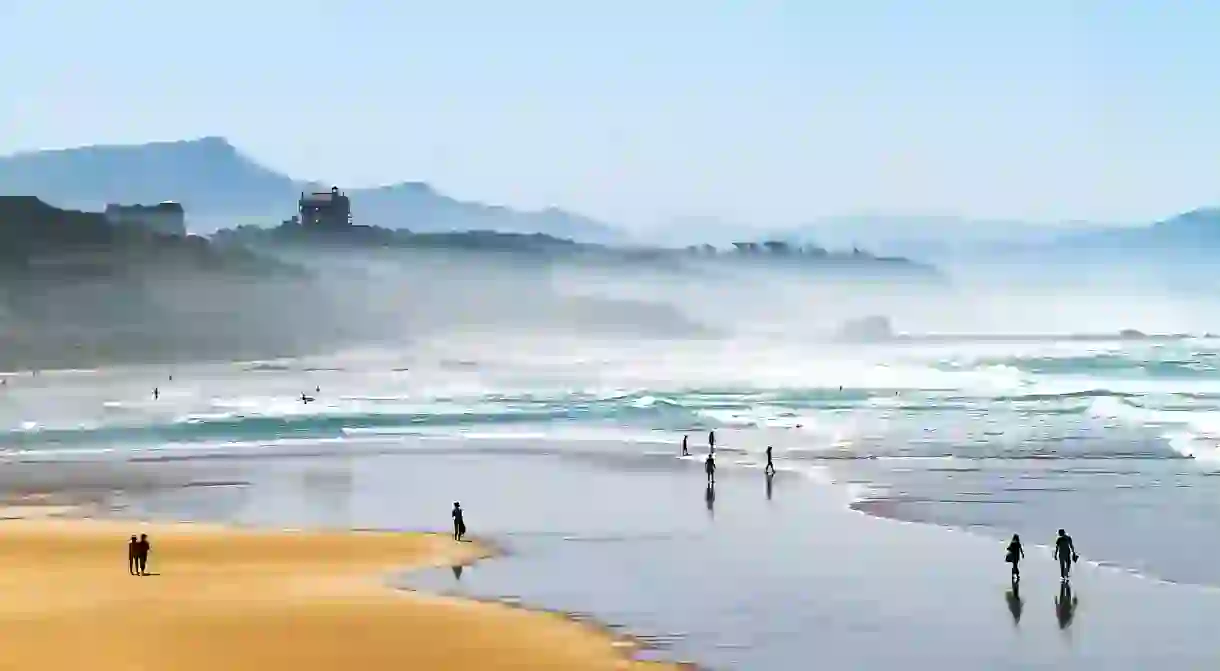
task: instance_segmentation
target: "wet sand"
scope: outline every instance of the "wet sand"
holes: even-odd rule
[[[406,568],[464,564],[489,554],[484,546],[427,533],[259,531],[189,523],[155,523],[63,517],[71,508],[15,505],[0,511],[0,627],[5,633],[0,669],[182,670],[247,669],[503,669],[666,669],[675,666],[629,661],[630,645],[560,616],[499,605],[390,589],[385,582],[387,572]],[[130,576],[125,565],[127,536],[147,532],[153,545],[147,577]]]

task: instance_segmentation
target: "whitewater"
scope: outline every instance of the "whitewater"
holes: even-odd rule
[[[707,431],[716,430],[724,468],[758,468],[767,446],[774,446],[777,465],[847,490],[856,509],[884,517],[949,526],[998,537],[1017,532],[1030,539],[1048,538],[1058,526],[1069,528],[1090,559],[1163,580],[1220,586],[1220,571],[1207,559],[1220,549],[1220,378],[1217,374],[1220,341],[1208,340],[952,344],[828,345],[765,337],[696,341],[597,339],[499,335],[495,339],[448,337],[397,349],[362,349],[324,356],[224,363],[7,373],[0,394],[0,449],[9,461],[39,461],[82,457],[155,458],[212,454],[353,451],[371,445],[409,450],[436,438],[491,449],[500,444],[551,452],[613,450],[677,457],[685,434],[697,455],[705,450]]]

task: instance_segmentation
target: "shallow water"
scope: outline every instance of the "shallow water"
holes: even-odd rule
[[[656,648],[646,656],[695,661],[714,669],[807,669],[812,664],[834,668],[1023,669],[1040,667],[1105,669],[1214,668],[1220,653],[1208,635],[1220,610],[1220,593],[1203,588],[1159,583],[1080,563],[1073,583],[1076,609],[1061,627],[1058,579],[1046,553],[1030,547],[1020,596],[1021,618],[1014,622],[1003,544],[935,527],[875,519],[847,510],[842,491],[784,472],[769,482],[757,469],[722,472],[710,508],[699,465],[662,457],[592,458],[510,451],[472,451],[456,442],[445,449],[336,457],[215,460],[208,468],[232,470],[251,484],[244,487],[172,490],[132,502],[128,513],[166,517],[213,518],[260,524],[445,529],[451,499],[461,499],[472,533],[501,545],[508,555],[461,570],[444,569],[401,576],[400,584],[437,591],[504,599],[586,615],[641,637]]]

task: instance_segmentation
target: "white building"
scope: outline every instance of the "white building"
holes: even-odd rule
[[[117,226],[135,226],[150,232],[163,235],[186,236],[185,211],[179,202],[166,201],[155,205],[129,205],[107,204],[104,214],[108,221]]]

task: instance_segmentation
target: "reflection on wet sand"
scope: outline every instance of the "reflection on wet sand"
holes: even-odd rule
[[[1020,595],[1020,580],[1014,580],[1010,589],[1005,595],[1008,607],[1013,619],[1014,625],[1019,625],[1023,610],[1024,605],[1022,597]]]
[[[1078,604],[1078,598],[1073,592],[1070,581],[1062,581],[1059,592],[1055,600],[1055,605],[1056,615],[1059,625],[1062,630],[1067,630],[1073,622]]]

